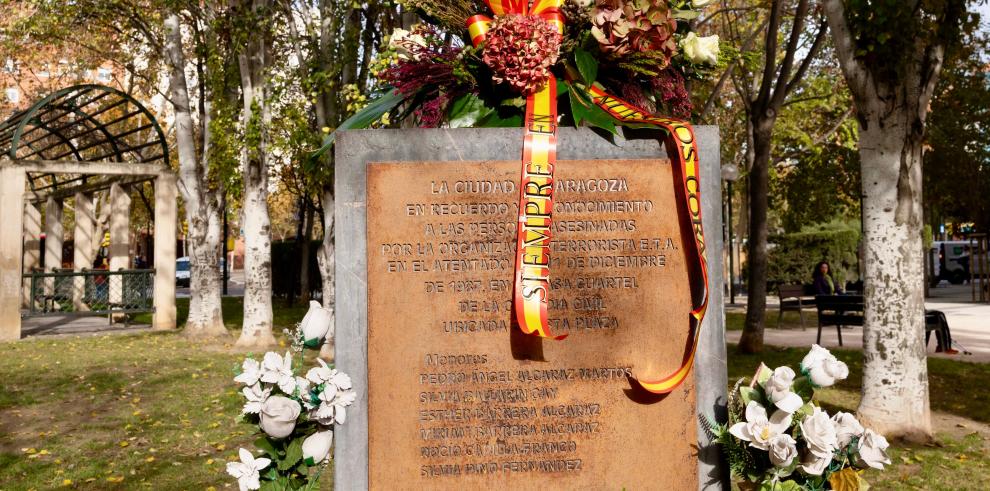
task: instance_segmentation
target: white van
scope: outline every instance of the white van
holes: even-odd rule
[[[942,279],[955,285],[959,285],[970,279],[970,241],[935,241],[930,252],[934,255],[934,275],[932,279],[932,284],[937,285]]]
[[[176,285],[186,287],[190,286],[190,261],[188,257],[181,257],[176,260]]]

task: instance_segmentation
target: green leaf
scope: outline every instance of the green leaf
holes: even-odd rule
[[[802,376],[795,379],[792,387],[792,391],[799,395],[802,399],[807,400],[811,399],[814,395],[814,388],[811,383],[809,378],[805,376]]]
[[[288,470],[300,462],[303,456],[302,447],[304,437],[298,437],[289,444],[286,450],[286,454],[283,460],[279,461],[278,466],[278,470]]]
[[[448,112],[449,120],[449,126],[452,128],[468,128],[477,126],[479,121],[490,115],[495,110],[487,107],[481,99],[474,94],[469,93],[461,96],[454,100],[451,104]]]
[[[299,489],[299,491],[316,491],[320,489],[320,477],[319,473],[313,475],[308,477],[307,482],[304,486]]]
[[[815,406],[809,401],[796,411],[794,415],[796,420],[800,420],[804,418],[813,414]]]
[[[581,122],[585,122],[589,125],[603,129],[614,135],[617,134],[616,125],[616,120],[609,114],[586,98],[581,95],[578,89],[571,87],[570,94],[570,102],[572,114],[576,125],[580,125]]]
[[[316,161],[332,147],[335,141],[336,132],[343,130],[368,128],[372,123],[380,119],[383,115],[396,107],[408,98],[396,89],[394,89],[374,100],[364,108],[346,120],[337,128],[324,138],[322,146],[310,156],[310,165],[315,164]]]
[[[267,437],[261,437],[254,441],[254,444],[256,447],[262,450],[267,454],[274,460],[278,460],[279,456],[275,448]]]
[[[575,60],[579,72],[586,85],[591,85],[596,81],[599,68],[598,62],[593,55],[578,47],[575,51]]]
[[[766,381],[773,375],[773,371],[769,367],[762,363],[754,376],[754,378],[761,387],[765,385]]]
[[[672,18],[679,20],[691,20],[695,19],[699,17],[701,13],[700,11],[690,10],[672,10]]]
[[[744,406],[748,405],[750,402],[755,401],[759,402],[760,398],[756,390],[752,388],[743,386],[739,388],[740,397],[742,401]]]
[[[522,127],[524,124],[524,118],[522,114],[515,114],[504,117],[496,110],[478,122],[478,127],[494,128],[507,127]]]

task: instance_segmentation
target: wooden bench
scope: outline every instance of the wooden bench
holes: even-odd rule
[[[828,326],[836,326],[838,336],[839,346],[843,345],[841,332],[844,326],[863,326],[864,300],[863,295],[817,295],[815,299],[817,307],[818,329],[816,344],[821,344],[822,328]]]
[[[814,306],[814,299],[807,295],[805,285],[778,285],[779,307],[779,312],[777,325],[780,329],[784,311],[796,311],[799,313],[802,329],[806,329],[803,313],[803,308]]]

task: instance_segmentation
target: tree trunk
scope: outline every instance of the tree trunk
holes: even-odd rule
[[[245,126],[246,143],[242,156],[243,202],[242,209],[242,220],[245,239],[245,286],[243,328],[241,335],[236,344],[241,347],[263,347],[275,344],[273,323],[271,265],[271,228],[268,204],[268,147],[271,118],[267,89],[267,79],[269,66],[271,33],[264,29],[248,37],[238,56],[243,102],[243,122]],[[252,15],[268,12],[269,1],[257,0],[251,3]]]
[[[194,124],[192,119],[185,70],[186,64],[182,44],[179,16],[172,13],[165,19],[166,37],[165,57],[168,62],[170,79],[170,96],[175,116],[174,126],[179,164],[179,190],[184,201],[188,228],[187,243],[192,254],[190,258],[190,308],[184,334],[191,337],[207,337],[228,335],[222,319],[220,282],[218,278],[219,268],[219,240],[221,229],[216,197],[204,183],[208,167],[198,165],[195,143]]]
[[[327,337],[327,341],[322,348],[320,356],[329,359],[333,359],[333,334],[335,330],[335,245],[334,240],[335,224],[334,220],[335,206],[335,199],[332,187],[326,186],[323,195],[324,234],[322,246],[318,252],[317,257],[322,280],[323,307],[331,311],[331,324],[329,333]]]
[[[843,1],[825,0],[823,4],[833,35],[835,49],[858,110],[863,192],[865,296],[863,387],[858,413],[862,423],[888,436],[927,441],[932,437],[926,350],[924,339],[924,267],[922,249],[922,159],[927,113],[944,58],[944,38],[919,36],[895,58],[883,61],[888,64],[899,64],[896,78],[857,57],[853,34],[847,24]],[[928,17],[913,22],[931,22],[935,25],[951,26],[965,10],[961,2],[942,7],[941,13],[913,11],[911,15]]]
[[[258,173],[261,164],[255,159],[249,159],[245,170],[242,220],[245,238],[245,256],[244,260],[245,286],[243,329],[237,345],[243,347],[263,347],[275,344],[272,321],[273,317],[272,300],[270,220],[267,202],[266,179],[261,179]]]
[[[190,263],[190,302],[189,315],[186,325],[186,335],[193,337],[228,335],[223,323],[221,302],[222,294],[222,273],[219,262],[222,237],[222,218],[217,210],[213,210],[207,217],[190,217],[187,211],[187,222],[194,225],[189,227]]]
[[[767,292],[767,280],[768,258],[767,252],[768,232],[768,188],[773,119],[761,119],[752,123],[753,133],[752,137],[754,153],[753,164],[748,178],[750,207],[748,249],[747,261],[749,270],[747,290],[747,310],[744,328],[737,348],[744,353],[757,353],[763,350]]]
[[[314,224],[314,210],[307,200],[304,200],[304,208],[303,219],[305,223],[304,233],[302,237],[301,252],[300,277],[300,302],[307,305],[311,297],[310,276],[309,274],[310,268],[311,243]]]
[[[858,412],[863,423],[887,435],[907,437],[912,440],[927,440],[932,434],[928,386],[926,347],[924,341],[924,271],[922,234],[923,220],[921,201],[922,177],[922,136],[912,132],[910,109],[901,105],[880,119],[868,114],[860,134],[860,151],[864,200],[865,285],[864,370],[862,397]]]

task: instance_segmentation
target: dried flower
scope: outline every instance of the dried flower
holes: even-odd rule
[[[560,10],[565,16],[568,28],[572,29],[576,26],[581,26],[590,22],[593,3],[592,0],[567,0],[561,5]]]
[[[598,41],[602,51],[615,57],[621,57],[637,52],[658,52],[662,54],[660,60],[662,64],[661,68],[669,63],[670,58],[676,53],[677,45],[674,39],[676,28],[676,21],[673,17],[667,0],[598,0],[592,14],[592,33]]]
[[[494,72],[493,80],[499,83],[507,83],[522,94],[529,94],[537,92],[545,85],[551,74],[550,68],[557,63],[561,42],[561,36],[554,26],[539,17],[510,14],[499,16],[494,20],[488,33],[483,60]]]
[[[657,77],[652,80],[652,85],[656,93],[657,99],[659,104],[665,107],[667,113],[674,117],[685,118],[685,119],[690,117],[693,107],[690,97],[685,86],[684,78],[678,71],[671,69],[667,69],[659,73]]]

